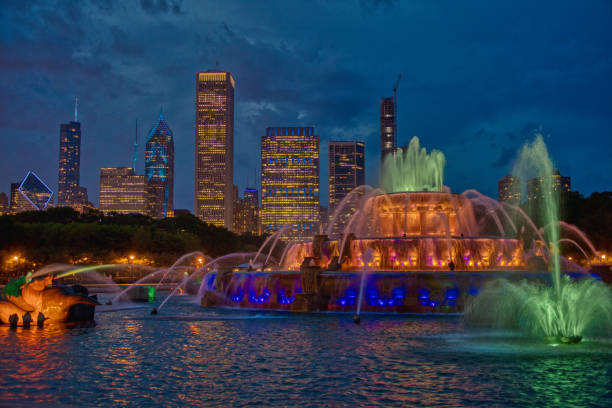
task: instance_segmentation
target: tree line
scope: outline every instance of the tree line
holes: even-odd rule
[[[249,235],[237,235],[226,229],[205,223],[193,215],[180,215],[172,218],[156,219],[143,215],[135,214],[128,215],[115,213],[105,214],[95,209],[81,214],[69,207],[58,207],[39,212],[34,211],[0,216],[0,255],[2,259],[1,269],[15,269],[31,269],[32,265],[43,265],[53,263],[78,263],[87,260],[104,263],[113,263],[118,258],[133,255],[140,259],[146,259],[157,265],[170,265],[183,254],[199,250],[210,257],[216,257],[233,252],[257,251],[265,237]]]

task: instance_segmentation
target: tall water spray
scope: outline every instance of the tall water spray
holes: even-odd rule
[[[386,156],[383,163],[381,182],[381,186],[387,193],[411,191],[440,191],[443,185],[444,168],[446,162],[444,154],[440,151],[434,149],[429,154],[424,147],[421,147],[419,139],[415,136],[411,140],[407,148]]]
[[[553,186],[553,165],[544,141],[542,135],[538,134],[532,143],[526,143],[520,150],[512,172],[512,174],[522,180],[526,180],[535,176],[541,190],[541,198],[537,209],[544,224],[549,226],[546,230],[546,236],[551,253],[549,264],[549,269],[551,273],[553,284],[558,296],[560,296],[561,285],[560,274],[560,256],[558,244],[559,238],[559,201],[558,192],[554,191]]]

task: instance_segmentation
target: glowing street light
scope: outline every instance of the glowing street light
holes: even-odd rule
[[[133,256],[135,255],[130,255],[129,258],[132,262],[133,261],[135,257]]]

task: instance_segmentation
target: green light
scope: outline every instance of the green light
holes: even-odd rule
[[[153,286],[146,286],[148,293],[148,302],[154,302],[155,300],[155,287]]]

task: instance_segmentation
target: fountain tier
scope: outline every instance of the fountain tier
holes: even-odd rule
[[[519,239],[483,235],[481,230],[486,223],[476,221],[476,213],[481,213],[481,218],[495,220],[498,225],[502,223],[488,210],[475,211],[471,201],[462,195],[440,192],[413,192],[403,193],[383,194],[367,198],[361,207],[353,216],[346,231],[348,236],[334,240],[322,235],[309,243],[293,244],[279,269],[286,270],[298,270],[306,257],[316,258],[323,269],[344,270],[360,269],[364,266],[363,255],[369,248],[374,252],[370,267],[380,270],[425,270],[439,267],[476,270],[507,268],[522,269],[525,265],[523,246]],[[497,231],[504,233],[501,224]]]

